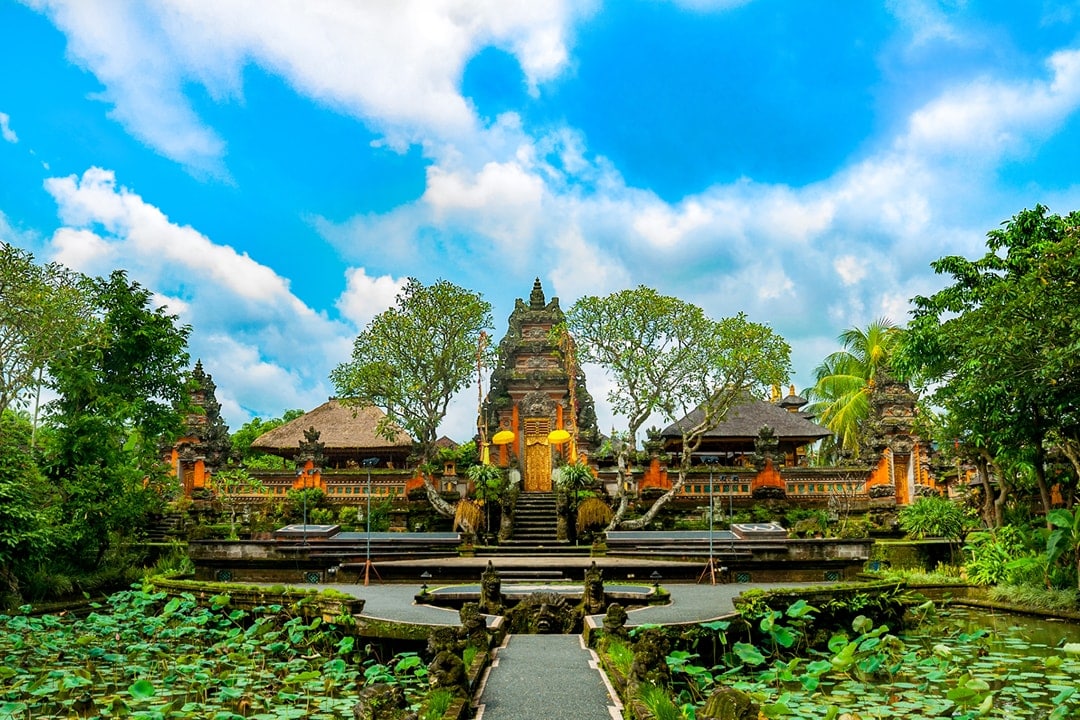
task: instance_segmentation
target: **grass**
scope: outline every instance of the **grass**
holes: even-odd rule
[[[1080,612],[1080,591],[1073,589],[1064,590],[1050,589],[1025,585],[1000,585],[989,588],[989,596],[994,601],[1044,610],[1052,612]]]
[[[427,695],[422,704],[419,716],[420,720],[440,720],[445,714],[449,708],[455,696],[448,690],[433,690]]]
[[[604,651],[609,658],[614,668],[624,676],[628,675],[631,669],[634,657],[632,648],[628,644],[617,638],[612,637],[608,639],[606,647]]]
[[[673,702],[666,689],[645,683],[638,686],[638,697],[647,709],[651,717],[657,720],[685,720],[684,714]]]

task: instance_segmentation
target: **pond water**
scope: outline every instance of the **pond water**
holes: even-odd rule
[[[797,718],[862,718],[1045,718],[1051,720],[1080,717],[1080,625],[976,609],[955,608],[939,611],[936,622],[925,623],[915,630],[895,635],[866,633],[830,643],[832,649],[806,658],[794,666],[774,663],[771,669],[728,676],[735,686],[768,699],[764,707],[766,716]]]

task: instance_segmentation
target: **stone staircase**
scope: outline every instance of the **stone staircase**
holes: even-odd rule
[[[154,520],[147,528],[147,541],[154,543],[165,543],[186,537],[186,532],[184,528],[184,516],[179,513],[165,513]]]
[[[492,548],[491,553],[504,556],[566,555],[587,555],[590,548],[573,546],[564,540],[558,540],[558,522],[555,493],[521,493],[518,498],[515,510],[514,534],[512,539],[503,542],[496,548]]]

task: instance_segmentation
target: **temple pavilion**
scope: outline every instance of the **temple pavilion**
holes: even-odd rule
[[[404,468],[407,458],[412,451],[414,440],[408,433],[398,427],[393,440],[388,439],[377,430],[386,417],[382,410],[373,406],[356,406],[346,405],[331,397],[327,402],[297,418],[256,438],[251,445],[251,450],[275,455],[291,461],[297,460],[307,432],[314,428],[317,432],[322,454],[325,458],[325,468],[345,469],[359,467],[366,459],[377,458],[379,467]]]

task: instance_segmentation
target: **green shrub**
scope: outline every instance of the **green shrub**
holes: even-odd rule
[[[962,538],[967,531],[975,527],[975,519],[971,512],[960,505],[949,500],[934,496],[924,496],[899,511],[898,518],[901,529],[910,536],[917,539],[923,539],[929,537],[939,537],[955,540]]]
[[[968,581],[977,585],[995,585],[1013,582],[1019,570],[1025,572],[1024,563],[1018,561],[1033,556],[1026,550],[1020,531],[1011,526],[1004,526],[993,531],[974,532],[969,534],[963,549],[966,555],[965,569]]]

